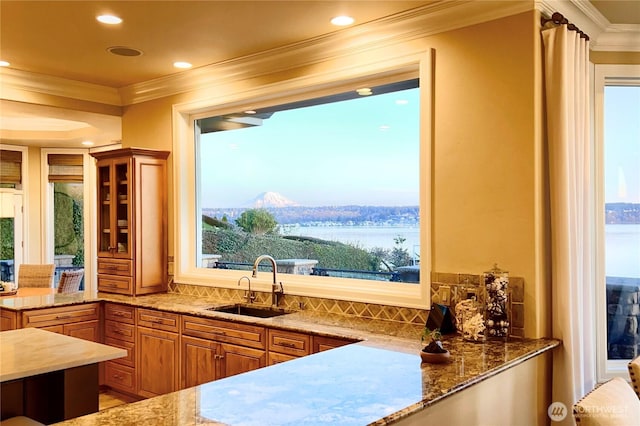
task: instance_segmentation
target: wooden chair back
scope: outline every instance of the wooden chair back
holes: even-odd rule
[[[58,293],[70,293],[79,291],[80,287],[84,273],[84,269],[79,269],[77,270],[63,271],[58,285]]]
[[[55,268],[55,264],[20,264],[18,270],[18,287],[35,287],[46,288],[46,287],[53,288],[53,280]]]

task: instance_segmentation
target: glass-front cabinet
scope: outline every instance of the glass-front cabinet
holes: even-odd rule
[[[166,161],[170,152],[133,148],[125,148],[116,150],[93,153],[97,161],[98,249],[98,291],[131,295],[139,295],[166,291],[168,286],[167,207]]]
[[[131,218],[129,185],[130,159],[104,161],[98,168],[98,188],[100,208],[98,212],[98,222],[99,226],[98,245],[99,257],[130,258],[130,230],[129,226]]]

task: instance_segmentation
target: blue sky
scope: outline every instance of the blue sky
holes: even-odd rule
[[[640,87],[606,86],[605,91],[605,203],[620,202],[640,203]]]
[[[204,134],[201,138],[203,207],[241,207],[262,192],[272,191],[305,206],[350,205],[418,205],[419,183],[419,89],[411,89],[393,93],[362,97],[349,101],[278,112],[257,127]],[[220,192],[220,187],[234,189]]]

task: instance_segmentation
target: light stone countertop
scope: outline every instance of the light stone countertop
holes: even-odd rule
[[[444,336],[443,342],[451,354],[451,362],[444,364],[423,364],[420,359],[422,325],[303,310],[272,318],[255,318],[211,311],[207,308],[235,303],[228,300],[214,300],[171,293],[134,297],[100,293],[97,299],[61,299],[54,306],[100,300],[147,308],[329,336],[338,336],[355,339],[361,342],[230,377],[187,389],[106,410],[60,423],[65,426],[103,426],[150,425],[177,426],[230,424],[245,425],[385,425],[392,423],[558,346],[560,342],[553,339],[511,339],[507,342],[495,341],[482,344],[464,342],[459,336]],[[17,310],[36,307],[20,306]]]
[[[36,375],[100,362],[127,356],[126,350],[72,337],[34,328],[27,328],[15,330],[0,332],[0,382],[23,378]]]

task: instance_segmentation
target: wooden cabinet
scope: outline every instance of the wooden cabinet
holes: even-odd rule
[[[166,162],[169,152],[132,148],[92,153],[97,160],[98,252],[98,291],[135,295],[139,295],[167,291],[167,199]]]
[[[184,315],[181,319],[181,350],[182,360],[181,383],[182,387],[187,387],[249,371],[266,366],[266,347],[265,343],[266,331],[263,327]]]
[[[127,356],[106,362],[104,368],[104,384],[118,391],[130,394],[137,394],[136,379],[135,311],[135,307],[111,303],[105,303],[104,308],[104,343],[108,345],[118,347],[127,350]]]
[[[312,352],[315,353],[335,348],[357,342],[357,340],[353,339],[337,337],[321,336],[314,335],[312,338]]]
[[[138,396],[151,397],[172,392],[179,389],[180,358],[179,325],[179,315],[171,313],[138,308],[137,313],[136,345],[137,351],[136,368]]]
[[[181,336],[181,355],[182,359],[181,380],[181,388],[187,388],[216,380],[222,377],[220,357],[221,348],[219,343],[214,341],[195,337],[185,336]]]
[[[58,333],[96,342],[101,342],[100,323],[100,303],[88,303],[83,304],[59,307],[29,310],[22,312],[22,327],[35,327]]]
[[[305,333],[294,332],[276,329],[268,329],[268,364],[270,365],[303,356],[311,354],[311,336]]]
[[[0,308],[0,331],[14,330],[18,328],[18,317],[17,313],[18,312]]]

